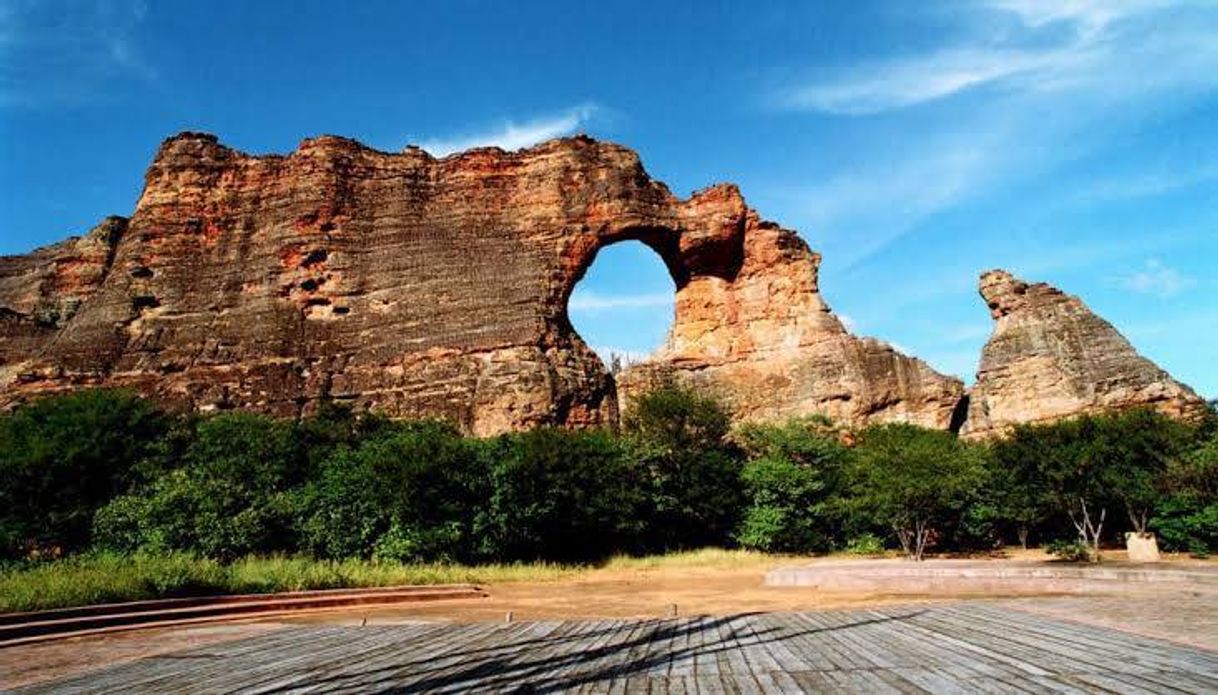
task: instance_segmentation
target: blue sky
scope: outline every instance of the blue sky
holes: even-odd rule
[[[258,153],[291,151],[303,137],[338,132],[390,151],[415,142],[437,153],[483,143],[513,148],[580,131],[635,147],[651,172],[681,196],[716,181],[735,181],[763,216],[798,230],[824,257],[821,286],[828,300],[858,333],[878,337],[969,380],[991,323],[974,287],[979,271],[998,266],[1080,295],[1146,354],[1208,397],[1218,394],[1218,115],[1218,2],[1115,0],[763,3],[633,3],[361,2],[340,10],[333,2],[0,2],[0,253],[18,253],[86,229],[106,214],[131,212],[148,162],[162,138],[184,129],[210,130],[231,146]],[[660,342],[671,320],[671,283],[657,258],[636,243],[606,248],[572,300],[572,318],[589,343],[604,351],[646,353]]]

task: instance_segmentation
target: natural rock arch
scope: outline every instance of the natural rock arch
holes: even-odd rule
[[[668,341],[650,362],[622,377],[622,391],[636,391],[660,373],[691,380],[719,393],[742,418],[823,412],[851,424],[895,419],[946,428],[962,384],[879,342],[852,337],[822,301],[816,285],[819,259],[795,233],[759,219],[732,185],[713,186],[681,201],[648,175],[632,150],[582,137],[553,141],[516,153],[486,147],[438,159],[416,148],[385,154],[348,139],[327,136],[305,141],[290,155],[253,156],[227,148],[210,135],[185,133],[164,142],[147,173],[145,188],[131,218],[84,237],[0,262],[0,302],[6,339],[0,349],[0,402],[83,385],[120,385],[201,409],[248,408],[283,414],[306,413],[326,398],[395,415],[452,418],[473,434],[486,434],[544,424],[576,426],[613,422],[617,407],[613,384],[596,356],[573,331],[566,313],[566,299],[601,247],[626,239],[642,240],[662,257],[677,283],[676,314]]]

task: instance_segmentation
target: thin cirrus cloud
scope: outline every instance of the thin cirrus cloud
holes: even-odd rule
[[[949,18],[960,24],[959,39],[914,55],[880,56],[843,71],[771,92],[770,103],[782,109],[854,121],[885,146],[856,151],[850,170],[774,194],[791,202],[799,223],[815,231],[824,249],[848,269],[863,263],[940,212],[1036,178],[1062,164],[1103,151],[1115,135],[1188,102],[1181,96],[1211,92],[1218,87],[1218,44],[1211,39],[1218,26],[1218,8],[1200,3],[1135,0],[1036,2],[1032,0],[991,0],[951,6]],[[926,106],[937,108],[935,119],[884,119],[885,114]],[[1103,196],[1145,190],[1145,182],[1104,182]],[[1091,182],[1078,180],[1070,188],[1076,200]],[[1196,178],[1197,173],[1171,167],[1168,176]],[[1179,186],[1171,180],[1159,180],[1152,187],[1167,190]]]
[[[585,292],[580,292],[571,297],[568,306],[569,311],[580,312],[593,312],[643,308],[671,307],[674,303],[674,297],[672,293],[627,294],[623,295],[608,295]]]
[[[953,49],[926,56],[877,63],[842,75],[828,81],[791,88],[780,94],[777,103],[786,108],[849,116],[870,115],[944,98],[971,89],[1032,76],[1047,70],[1061,69],[1072,61],[1082,60],[1083,56],[1068,51],[1044,52],[1008,50]]]
[[[112,87],[134,81],[138,83],[156,81],[157,70],[144,58],[138,45],[137,30],[145,19],[147,8],[143,0],[100,0],[90,3],[26,2],[0,2],[0,107],[37,107],[88,102],[109,98]]]
[[[1126,50],[1118,35],[1121,24],[1172,6],[1160,0],[991,0],[962,6],[1015,17],[1023,27],[1004,41],[978,40],[968,45],[944,47],[926,54],[874,61],[827,79],[781,89],[776,100],[780,107],[849,116],[870,115],[938,100],[983,87],[1008,87],[1017,91],[1049,91],[1109,77],[1104,73],[1113,52]],[[1049,44],[1022,45],[1019,40],[1029,38],[1038,30],[1050,24],[1065,24],[1072,28],[1064,40]],[[1204,31],[1191,38],[1209,41]]]
[[[592,104],[582,104],[557,113],[531,119],[521,123],[507,121],[482,132],[472,133],[449,138],[429,139],[418,143],[421,148],[438,157],[477,147],[494,146],[510,151],[528,147],[546,140],[573,134],[588,124],[598,114],[598,107]]]
[[[1145,264],[1143,268],[1127,275],[1120,279],[1121,286],[1134,293],[1143,294],[1164,298],[1169,298],[1176,295],[1193,284],[1191,279],[1157,259],[1149,259]]]

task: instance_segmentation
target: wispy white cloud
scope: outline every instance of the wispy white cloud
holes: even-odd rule
[[[1205,162],[1200,164],[1159,168],[1148,171],[1135,171],[1088,182],[1079,188],[1079,198],[1086,200],[1109,200],[1146,198],[1178,191],[1218,180],[1218,162]]]
[[[1016,16],[1029,32],[1053,23],[1062,23],[1073,29],[1057,42],[1029,42],[1020,34],[941,48],[928,53],[872,61],[830,77],[788,87],[778,93],[776,101],[781,107],[850,116],[869,115],[939,100],[981,87],[998,87],[1015,91],[1050,91],[1102,80],[1111,82],[1113,75],[1106,73],[1113,60],[1139,48],[1122,40],[1121,24],[1172,6],[1161,0],[987,0],[970,6]],[[1202,33],[1189,36],[1167,35],[1169,42],[1206,39]],[[1153,66],[1156,78],[1174,80],[1175,76],[1158,64]],[[1152,36],[1152,44],[1164,37]]]
[[[1058,22],[1068,22],[1077,25],[1082,33],[1087,34],[1100,30],[1112,23],[1126,17],[1169,6],[1171,0],[989,0],[988,5],[995,9],[1013,13],[1030,27],[1039,27]]]
[[[834,260],[846,267],[866,258],[901,236],[926,217],[960,201],[1012,164],[1001,160],[1003,153],[994,144],[992,138],[977,138],[971,141],[948,138],[921,157],[893,157],[888,166],[877,171],[868,165],[796,191],[796,208],[801,211],[811,231],[837,235]]]
[[[1119,279],[1120,285],[1127,290],[1140,294],[1145,294],[1165,298],[1169,298],[1176,295],[1193,284],[1193,280],[1168,266],[1158,259],[1149,259],[1142,269],[1128,274]]]
[[[672,307],[675,301],[673,293],[656,293],[625,295],[605,295],[586,292],[578,292],[571,297],[568,304],[569,311],[580,312],[587,312],[608,311],[626,309]]]
[[[837,115],[868,115],[915,105],[951,96],[967,90],[1018,78],[1030,79],[1039,72],[1062,69],[1071,62],[1081,60],[1083,56],[1064,50],[1042,52],[1030,50],[962,48],[946,50],[930,55],[876,63],[852,70],[831,80],[790,88],[779,96],[778,103],[787,108],[816,111]]]
[[[962,27],[952,35],[966,37],[921,53],[877,59],[844,71],[786,87],[776,97],[782,107],[844,118],[881,116],[853,127],[872,129],[885,148],[860,149],[849,168],[833,177],[772,195],[787,199],[817,243],[847,269],[862,263],[938,214],[1033,179],[1064,163],[1086,157],[1111,142],[1115,134],[1137,130],[1146,120],[1187,103],[1189,94],[1209,94],[1218,88],[1218,44],[1211,39],[1218,28],[1218,6],[1145,0],[1086,1],[981,0],[951,5]],[[1157,180],[1111,182],[1096,195],[1137,195],[1140,191],[1167,190],[1209,176],[1209,172],[1164,166]],[[891,130],[895,119],[882,119],[885,113],[933,103],[935,118],[902,119],[898,138]],[[992,29],[995,17],[1009,19],[1002,32]],[[948,98],[970,92],[968,102],[947,103]],[[1088,191],[1086,180],[1075,180],[1071,191]]]
[[[137,41],[137,31],[146,16],[147,8],[144,0],[97,0],[87,3],[55,1],[33,2],[14,0],[0,0],[0,105],[34,107],[50,104],[78,103],[105,98],[110,87],[125,80],[152,81],[158,78],[157,71],[140,50]]]
[[[598,108],[591,104],[583,104],[552,114],[528,120],[522,123],[507,121],[482,132],[469,133],[453,137],[423,140],[419,146],[437,157],[477,147],[496,146],[509,151],[528,147],[543,141],[572,134],[584,127],[598,113]]]

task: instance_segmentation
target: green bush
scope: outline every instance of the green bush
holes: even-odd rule
[[[740,478],[741,466],[739,453],[727,440],[730,418],[721,404],[686,387],[668,384],[642,395],[623,417],[622,426],[632,459],[642,465],[647,481],[648,508],[646,514],[649,548],[666,550],[724,544],[728,542],[740,516],[742,497]]]
[[[848,554],[854,555],[869,556],[882,555],[885,551],[883,540],[878,536],[869,533],[863,535],[851,538],[847,543],[845,550]]]
[[[863,431],[853,454],[853,503],[878,524],[886,526],[894,531],[903,549],[911,558],[920,560],[934,533],[946,525],[958,524],[968,503],[974,500],[985,478],[979,450],[963,443],[947,432],[927,429],[907,424],[871,426]]]
[[[304,491],[306,509],[301,527],[306,547],[325,557],[377,556],[402,561],[469,561],[477,556],[479,542],[474,528],[479,511],[485,507],[489,497],[489,482],[484,462],[480,459],[480,443],[463,437],[453,426],[437,421],[418,421],[385,428],[353,450],[340,450],[323,464],[319,482]]]
[[[840,523],[836,498],[840,496],[841,472],[848,453],[839,438],[840,434],[827,419],[819,417],[793,419],[781,424],[743,424],[731,436],[748,458],[741,475],[746,498],[743,518],[736,532],[736,540],[745,547],[771,551],[804,552],[828,550],[838,535]]]
[[[1163,500],[1158,506],[1150,524],[1162,542],[1165,550],[1190,553],[1196,555],[1204,555],[1218,549],[1218,502],[1206,503],[1188,496],[1178,495]]]
[[[200,420],[193,439],[185,451],[181,467],[166,472],[130,494],[119,497],[98,512],[93,524],[98,547],[112,550],[193,551],[208,557],[225,559],[256,552],[290,551],[297,546],[292,524],[297,514],[295,489],[304,482],[305,474],[291,424],[249,413],[228,413]]]
[[[1075,540],[1055,540],[1046,547],[1046,552],[1056,557],[1060,560],[1068,562],[1085,562],[1091,560],[1092,556],[1091,548],[1085,543]]]
[[[487,443],[486,455],[490,460],[491,498],[482,526],[485,556],[509,560],[533,560],[543,558],[570,561],[600,559],[614,553],[634,549],[643,529],[640,519],[645,501],[643,472],[611,434],[603,431],[572,431],[542,427],[528,432],[503,436]]]
[[[736,536],[740,544],[747,548],[775,552],[800,552],[826,550],[830,544],[830,529],[825,520],[823,497],[826,490],[826,484],[817,469],[779,458],[763,458],[747,463],[741,473],[748,505]]]
[[[0,533],[0,557],[18,557],[30,554],[56,554],[76,551],[89,545],[91,521],[97,508],[142,479],[141,462],[152,453],[170,428],[170,419],[150,403],[122,391],[84,390],[31,402],[0,418]]]

